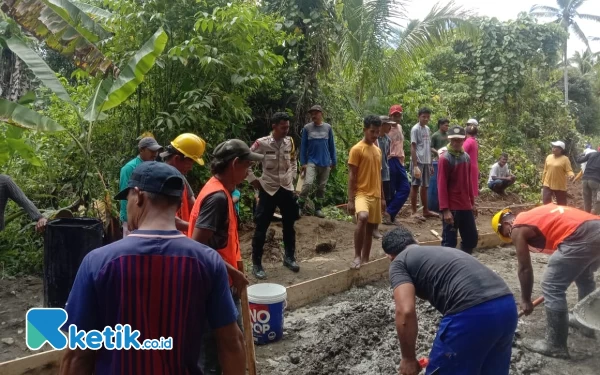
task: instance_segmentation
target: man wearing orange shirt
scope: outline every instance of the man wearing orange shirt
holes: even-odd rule
[[[498,212],[492,220],[492,227],[502,240],[513,243],[517,251],[518,265],[518,275],[521,286],[521,306],[526,315],[531,314],[533,307],[531,299],[533,284],[533,270],[529,250],[551,254],[541,287],[545,301],[547,325],[546,339],[533,342],[524,341],[524,345],[530,350],[544,355],[563,358],[569,358],[567,346],[568,328],[569,324],[579,329],[583,335],[592,336],[593,332],[579,324],[573,317],[569,318],[566,296],[566,290],[573,281],[577,284],[579,301],[596,289],[594,274],[600,263],[600,217],[571,207],[557,205],[550,203],[516,215],[507,209]]]

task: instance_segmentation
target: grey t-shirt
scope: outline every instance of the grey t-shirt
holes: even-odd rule
[[[418,123],[412,127],[411,132],[411,144],[414,143],[416,144],[417,156],[418,163],[423,164],[431,164],[431,143],[430,130],[428,126],[422,126]]]
[[[228,243],[228,230],[229,226],[228,203],[227,197],[223,191],[217,191],[217,192],[210,194],[205,197],[195,224],[195,228],[203,229],[207,229],[214,232],[207,246],[217,250],[225,248]]]
[[[454,314],[487,301],[503,296],[512,294],[510,290],[502,278],[470,255],[456,249],[437,246],[427,246],[411,245],[399,254],[390,264],[389,275],[392,289],[409,282],[414,285],[417,297],[428,301],[439,311],[444,315]]]

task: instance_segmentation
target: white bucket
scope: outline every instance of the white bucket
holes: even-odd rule
[[[248,287],[248,296],[253,335],[256,344],[264,344],[277,341],[283,336],[284,318],[283,313],[286,306],[286,299],[287,295],[286,288],[282,285],[270,283],[260,283]]]

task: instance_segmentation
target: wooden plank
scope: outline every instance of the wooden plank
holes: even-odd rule
[[[386,257],[369,262],[361,266],[359,270],[348,269],[297,284],[287,287],[287,300],[288,308],[293,309],[298,308],[317,301],[327,296],[343,292],[348,290],[354,286],[361,286],[387,277],[390,260]],[[478,249],[491,248],[504,244],[495,233],[488,233],[480,235]],[[440,240],[418,243],[424,246],[440,246]]]
[[[23,374],[32,375],[44,375],[57,374],[60,366],[60,362],[65,351],[66,350],[52,350],[17,359],[1,363],[0,364],[0,375],[19,375]]]
[[[383,278],[387,276],[390,260],[386,257],[363,264],[359,270],[349,269],[341,271],[287,287],[287,307],[293,309],[298,308],[317,301],[326,296],[343,292],[350,289],[353,286],[360,286]]]

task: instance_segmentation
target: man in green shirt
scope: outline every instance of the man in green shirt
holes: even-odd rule
[[[139,155],[137,156],[122,167],[120,171],[119,188],[120,191],[126,188],[131,175],[134,169],[143,162],[148,161],[153,161],[156,159],[158,152],[162,148],[153,137],[143,137],[138,144]],[[127,224],[127,200],[122,200],[120,203],[120,219],[123,226],[123,237],[126,237],[130,233]]]
[[[432,153],[435,155],[434,159],[438,159],[438,150],[448,145],[448,137],[447,133],[449,126],[449,120],[446,118],[442,118],[438,120],[438,131],[433,134],[431,140]]]

